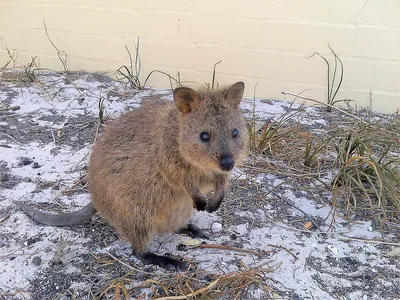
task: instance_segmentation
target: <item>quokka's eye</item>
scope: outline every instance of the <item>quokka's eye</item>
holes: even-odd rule
[[[239,134],[239,133],[238,129],[233,129],[232,133],[232,137],[235,138],[237,138]]]
[[[207,132],[204,132],[200,133],[200,140],[204,142],[206,142],[210,140],[210,134]]]

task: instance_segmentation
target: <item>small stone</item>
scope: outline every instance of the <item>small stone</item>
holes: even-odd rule
[[[178,244],[177,249],[179,251],[187,251],[188,249],[187,245],[183,244]]]
[[[338,255],[339,252],[338,252],[337,248],[331,245],[328,245],[327,247],[330,252],[335,255]]]
[[[213,233],[217,233],[221,232],[222,228],[222,224],[217,222],[214,222],[211,226],[211,230]]]
[[[237,239],[237,235],[235,234],[231,234],[230,238],[233,240],[236,240]]]
[[[62,260],[58,258],[56,258],[52,260],[51,263],[52,266],[60,266],[64,264]]]
[[[72,142],[76,142],[80,139],[76,136],[72,136],[74,137],[70,137],[70,141]]]
[[[36,169],[42,167],[38,164],[40,163],[34,162],[32,166],[32,168]]]
[[[10,126],[9,129],[12,130],[16,130],[17,128],[17,126]]]
[[[10,177],[9,174],[5,173],[0,173],[0,182],[4,182],[9,181]]]
[[[42,262],[41,257],[37,256],[36,256],[32,258],[32,264],[36,266],[39,266]]]
[[[33,160],[29,158],[25,157],[21,157],[23,158],[20,158],[20,162],[19,164],[24,166],[29,165],[34,162],[33,161]]]
[[[28,246],[35,243],[40,239],[36,238],[29,238],[28,240],[27,238],[26,245]]]

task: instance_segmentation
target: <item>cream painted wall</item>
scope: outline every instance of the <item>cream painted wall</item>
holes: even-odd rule
[[[310,88],[302,95],[325,101],[327,76],[325,63],[317,57],[305,58],[316,51],[331,58],[327,42],[331,45],[344,63],[344,80],[338,98],[350,98],[356,100],[359,106],[368,106],[372,98],[372,109],[385,112],[395,112],[400,106],[400,0],[247,0],[155,0],[151,1],[125,0],[16,0],[0,1],[0,67],[9,60],[6,49],[16,49],[18,64],[27,64],[32,56],[38,56],[41,67],[61,69],[61,65],[44,31],[43,19],[47,22],[48,32],[59,49],[68,52],[68,65],[70,70],[113,71],[128,61],[125,44],[134,52],[134,42],[140,36],[140,52],[142,63],[142,81],[152,69],[158,69],[176,76],[179,70],[182,81],[210,82],[214,63],[223,60],[217,68],[218,83],[230,83],[242,79],[246,84],[246,95],[252,98],[254,85],[259,81],[256,96],[266,98],[289,99],[293,97],[281,95],[282,91],[297,93]],[[157,75],[151,78],[149,85],[157,87],[169,87],[169,81],[165,76]]]

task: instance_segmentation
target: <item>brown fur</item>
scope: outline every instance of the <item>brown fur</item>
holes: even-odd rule
[[[238,106],[243,96],[244,83],[238,83],[230,87],[212,91],[204,90],[195,91],[187,88],[179,88],[174,91],[174,103],[170,101],[148,99],[138,108],[125,114],[111,122],[101,137],[93,147],[89,167],[89,187],[94,208],[123,236],[130,242],[135,253],[146,253],[149,244],[154,236],[176,231],[186,226],[193,213],[194,206],[211,212],[217,209],[225,193],[229,173],[221,170],[219,162],[221,155],[227,153],[233,157],[236,165],[240,163],[247,154],[248,134]],[[202,131],[210,132],[210,141],[206,144],[200,140],[199,136]],[[211,189],[215,190],[213,197],[206,202],[203,194]],[[239,130],[238,138],[232,138],[232,132],[235,128]]]

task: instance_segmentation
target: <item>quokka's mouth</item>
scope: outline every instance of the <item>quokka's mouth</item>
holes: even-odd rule
[[[217,172],[224,173],[228,173],[232,171],[236,165],[235,161],[234,161],[230,164],[225,163],[225,165],[221,164],[221,161],[217,159],[212,159],[200,165],[200,167]]]
[[[224,172],[229,172],[233,170],[234,166],[233,164],[232,166],[227,168],[228,167],[224,167],[220,166],[220,170]]]

